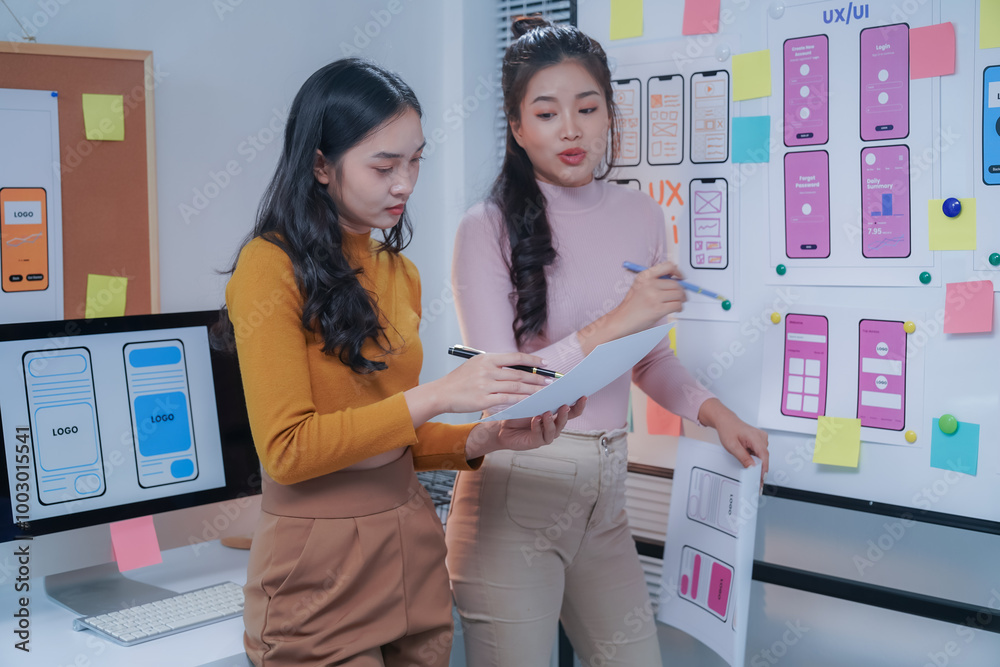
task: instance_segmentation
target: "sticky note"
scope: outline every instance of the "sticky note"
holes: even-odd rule
[[[948,283],[946,287],[946,295],[944,333],[976,333],[991,332],[993,324],[994,296],[992,280]]]
[[[980,425],[959,421],[957,430],[951,434],[943,433],[938,425],[939,420],[935,417],[932,421],[931,454],[931,467],[954,471],[972,475],[977,475]]]
[[[815,451],[813,457],[813,462],[822,464],[846,467],[857,468],[859,460],[861,420],[854,418],[843,418],[820,416],[818,420]]]
[[[643,0],[611,0],[610,36],[612,40],[643,36]]]
[[[910,78],[915,79],[954,74],[955,68],[955,60],[956,56],[954,27],[952,23],[948,22],[934,25],[910,29],[909,34],[910,69]]]
[[[1000,47],[1000,0],[980,0],[979,35],[979,48],[983,49]]]
[[[112,523],[110,527],[114,553],[120,572],[163,562],[151,515]]]
[[[682,28],[682,35],[714,34],[718,32],[720,7],[720,0],[686,0],[684,4],[684,10]]]
[[[124,118],[123,99],[122,95],[88,94],[83,94],[82,98],[86,137],[88,140],[111,141],[124,141]]]
[[[771,96],[771,71],[769,50],[764,50],[735,55],[732,59],[732,81],[733,101],[737,101]]]
[[[760,116],[756,117],[733,117],[732,136],[732,163],[762,163],[769,162],[770,116]]]
[[[962,209],[960,214],[953,218],[946,217],[942,209],[943,199],[928,199],[929,250],[975,250],[977,246],[976,215],[976,198],[960,198]]]
[[[656,435],[667,435],[678,436],[682,434],[682,418],[662,407],[652,399],[647,397],[646,416],[647,414],[647,429],[649,434]]]
[[[123,316],[125,314],[127,286],[128,281],[126,277],[89,274],[87,283],[85,318],[90,319],[101,317]]]

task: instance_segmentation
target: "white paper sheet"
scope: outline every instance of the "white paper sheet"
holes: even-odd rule
[[[653,328],[599,345],[575,367],[563,376],[541,390],[511,406],[479,421],[491,421],[532,417],[549,411],[553,412],[563,405],[571,405],[582,397],[591,395],[629,371],[660,342],[675,324],[671,323]]]
[[[707,645],[731,665],[744,665],[751,580],[759,494],[760,464],[746,469],[721,446],[680,437],[676,462],[664,554],[664,567],[657,620],[680,629]]]

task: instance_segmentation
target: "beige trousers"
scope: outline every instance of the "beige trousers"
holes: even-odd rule
[[[447,527],[448,568],[464,634],[468,667],[547,667],[560,618],[583,667],[626,666],[659,667],[661,662],[654,618],[644,577],[626,518],[624,484],[627,471],[627,446],[624,431],[595,434],[565,432],[552,444],[530,452],[496,452],[489,455],[480,471],[459,473]]]

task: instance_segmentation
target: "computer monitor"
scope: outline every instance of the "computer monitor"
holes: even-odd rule
[[[0,325],[0,428],[4,456],[0,469],[0,543],[227,500],[260,493],[259,463],[253,447],[236,354],[212,348],[210,328],[218,321],[219,311],[198,312]],[[96,589],[113,590],[112,597],[149,601],[163,596],[152,591],[133,593],[113,588],[129,582],[99,582],[106,575],[117,581],[117,569],[112,563],[46,582],[47,592],[59,602],[83,614],[117,603],[96,601]]]

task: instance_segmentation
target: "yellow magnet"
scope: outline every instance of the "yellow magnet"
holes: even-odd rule
[[[773,324],[779,324],[781,321],[781,315],[777,312],[772,312],[770,318]]]
[[[913,334],[916,329],[915,323],[911,321],[904,322],[904,331],[908,334]]]
[[[917,436],[916,432],[912,430],[906,431],[904,436],[907,442],[912,444],[917,441]]]

